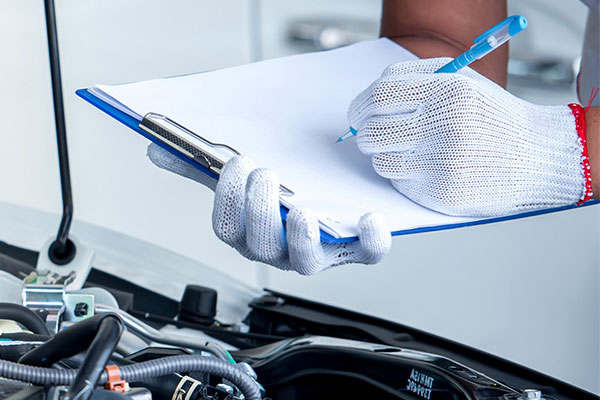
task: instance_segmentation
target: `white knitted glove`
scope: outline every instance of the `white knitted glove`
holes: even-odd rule
[[[279,180],[277,174],[267,169],[255,169],[253,164],[247,157],[237,156],[226,163],[216,184],[213,214],[213,229],[218,237],[248,259],[265,263],[283,270],[292,270],[304,275],[311,275],[330,267],[350,263],[374,264],[380,261],[391,249],[391,235],[383,216],[378,213],[368,213],[359,220],[359,241],[342,244],[321,243],[318,219],[311,210],[296,208],[289,211],[284,232],[280,211],[279,198]],[[148,157],[158,166],[197,181],[211,187],[206,175],[152,143],[148,149]]]
[[[421,205],[446,214],[468,216],[495,216],[576,203],[585,194],[582,149],[576,130],[574,115],[568,106],[538,106],[519,99],[470,68],[465,68],[457,73],[432,73],[451,60],[446,58],[436,58],[401,63],[390,66],[383,75],[353,101],[348,112],[350,125],[358,130],[356,143],[362,152],[371,156],[375,172],[391,181],[393,186],[400,192]]]
[[[153,163],[162,169],[164,169],[200,183],[205,186],[214,191],[216,187],[217,180],[193,167],[188,163],[179,158],[174,156],[170,153],[154,143],[149,145],[147,151],[147,155]]]

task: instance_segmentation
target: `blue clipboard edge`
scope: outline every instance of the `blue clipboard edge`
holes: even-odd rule
[[[93,95],[86,88],[75,91],[77,95],[97,108],[123,124],[169,152],[179,158],[212,177],[218,179],[216,174],[198,163],[186,157],[139,128],[139,123],[141,122],[117,109]],[[588,206],[600,203],[600,200],[590,200],[581,205],[571,205],[554,208],[531,211],[507,216],[491,218],[461,223],[441,225],[430,227],[422,227],[397,231],[393,231],[391,235],[396,236],[419,233],[452,229],[479,225],[516,219],[582,207]],[[359,237],[340,238],[336,238],[326,232],[320,231],[321,240],[331,244],[357,241]],[[282,219],[285,220],[289,210],[281,205],[281,211]]]
[[[118,121],[167,151],[213,178],[218,179],[218,175],[207,168],[183,155],[146,132],[139,128],[140,121],[121,111],[93,95],[86,88],[80,89],[75,92],[78,96]],[[358,237],[346,238],[339,239],[321,230],[320,233],[321,240],[327,243],[341,243],[354,241],[358,240]],[[287,214],[289,210],[285,207],[281,205],[281,215],[283,220],[287,219]]]

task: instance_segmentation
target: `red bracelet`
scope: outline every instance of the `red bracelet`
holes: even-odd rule
[[[579,141],[583,147],[582,154],[582,164],[585,180],[585,189],[580,200],[577,204],[581,204],[590,199],[593,194],[592,192],[591,175],[587,142],[586,137],[586,132],[585,111],[581,105],[572,103],[568,105],[570,107],[575,119],[575,125],[579,137]]]

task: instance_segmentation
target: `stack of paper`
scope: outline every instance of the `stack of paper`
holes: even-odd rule
[[[392,230],[396,234],[432,229],[441,229],[473,223],[476,219],[443,215],[420,206],[398,193],[389,182],[374,172],[369,157],[359,152],[353,139],[337,144],[335,139],[348,129],[347,108],[353,98],[377,79],[389,64],[417,58],[401,47],[386,39],[378,39],[334,50],[276,59],[205,73],[112,86],[98,85],[87,90],[96,97],[139,121],[149,111],[167,116],[209,140],[227,144],[251,158],[257,166],[272,169],[280,175],[281,183],[292,190],[296,195],[280,198],[284,207],[308,207],[318,214],[322,230],[330,234],[334,241],[344,241],[357,235],[357,222],[364,213],[376,210],[384,213]]]

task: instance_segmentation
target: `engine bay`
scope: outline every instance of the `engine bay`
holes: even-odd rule
[[[283,399],[426,399],[594,399],[598,397],[568,384],[478,350],[399,324],[266,289],[249,303],[249,312],[240,321],[224,322],[217,318],[217,291],[209,287],[188,284],[179,301],[93,268],[81,290],[66,290],[73,277],[34,269],[28,258],[36,254],[18,253],[1,258],[0,269],[23,280],[22,303],[0,303],[0,399],[78,399],[200,400]]]

